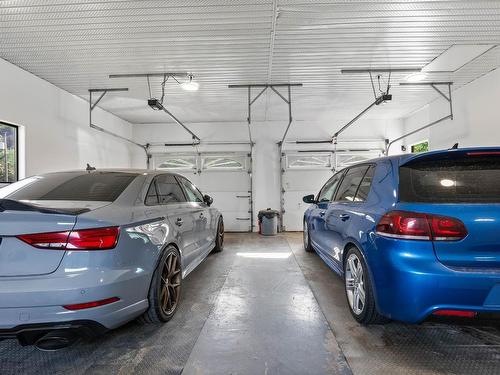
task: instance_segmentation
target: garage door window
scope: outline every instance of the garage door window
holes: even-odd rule
[[[354,164],[362,163],[375,158],[380,157],[380,153],[337,153],[337,163],[339,168],[342,168],[350,166]]]
[[[18,180],[18,170],[17,137],[18,127],[4,123],[0,123],[0,183],[10,183]]]
[[[176,156],[159,156],[155,158],[156,163],[156,169],[163,170],[187,170],[191,171],[193,170],[197,170],[197,159],[196,155],[187,155],[185,156],[181,155]]]
[[[203,156],[202,161],[203,170],[242,170],[246,169],[246,160],[245,156]]]
[[[331,154],[316,154],[312,155],[301,154],[297,155],[287,155],[286,160],[288,169],[332,169],[332,161]]]

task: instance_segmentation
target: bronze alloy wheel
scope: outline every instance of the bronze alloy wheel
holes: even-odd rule
[[[172,252],[167,256],[162,265],[161,274],[160,299],[160,308],[165,315],[171,315],[175,310],[179,301],[181,282],[181,270],[180,259],[176,253]]]
[[[222,217],[220,217],[218,223],[217,230],[213,252],[216,253],[223,251],[224,243],[224,223]]]
[[[219,244],[220,248],[223,248],[224,238],[224,224],[222,220],[221,219],[219,226],[218,232],[218,236]]]

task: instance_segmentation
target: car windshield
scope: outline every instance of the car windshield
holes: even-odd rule
[[[401,202],[453,203],[500,203],[500,154],[495,152],[470,152],[450,156],[419,159],[419,158],[400,167],[399,196]]]
[[[74,172],[64,172],[31,177],[25,180],[20,181],[0,190],[0,198],[21,201],[96,201],[111,202],[115,201],[131,182],[136,178],[137,174],[118,172],[94,172],[90,173]]]

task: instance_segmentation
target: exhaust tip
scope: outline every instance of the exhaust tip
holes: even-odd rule
[[[72,345],[76,340],[76,336],[72,332],[68,331],[50,331],[37,340],[34,345],[36,348],[42,351],[55,351],[63,349]]]

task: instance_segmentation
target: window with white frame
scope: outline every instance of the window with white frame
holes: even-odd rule
[[[411,153],[416,153],[425,152],[429,151],[429,141],[427,140],[426,140],[410,145],[411,151]]]
[[[18,179],[18,127],[16,126],[0,122],[0,183],[7,183],[16,182]]]
[[[287,169],[332,169],[332,153],[321,153],[316,154],[302,153],[298,153],[296,154],[290,154],[286,155],[286,165]]]
[[[190,171],[197,170],[198,164],[197,155],[155,155],[154,159],[155,161],[155,168],[161,170],[165,170]]]
[[[381,156],[381,153],[372,152],[370,153],[365,152],[361,153],[354,153],[337,153],[337,164],[338,168],[343,168],[355,164],[364,162]]]
[[[247,166],[246,161],[248,156],[244,155],[202,155],[202,170],[246,170]]]

